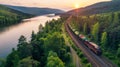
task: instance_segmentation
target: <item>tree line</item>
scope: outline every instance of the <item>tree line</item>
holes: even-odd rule
[[[27,14],[14,10],[1,5],[0,6],[0,28],[2,28],[13,24],[20,23],[21,20],[27,18],[31,17],[32,15]]]
[[[120,66],[120,61],[117,59],[120,59],[120,35],[119,37],[120,33],[120,13],[119,11],[117,12],[112,12],[108,13],[98,14],[87,16],[73,16],[70,25],[71,23],[71,26],[81,33],[85,35],[89,38],[89,40],[94,42],[98,44],[100,47],[101,45],[101,47],[103,51],[103,55],[104,55],[110,59],[119,66]]]
[[[20,37],[18,41],[19,41],[17,47],[17,49],[15,49],[13,48],[12,52],[7,56],[6,61],[3,62],[3,66],[2,64],[1,67],[73,67],[70,51],[70,47],[65,44],[65,41],[62,35],[62,31],[61,28],[63,20],[61,19],[57,19],[59,20],[54,20],[46,22],[45,27],[43,27],[40,23],[39,28],[39,32],[35,34],[34,31],[32,32],[31,37],[31,41],[29,43],[27,42],[25,37],[23,36]]]

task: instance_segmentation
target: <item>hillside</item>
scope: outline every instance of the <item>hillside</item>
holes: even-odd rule
[[[30,7],[18,6],[6,5],[6,6],[19,11],[30,14],[34,15],[38,15],[36,16],[41,15],[49,14],[58,13],[63,13],[64,11],[57,9],[48,8],[44,8]]]
[[[116,67],[120,67],[120,59],[119,61],[120,57],[120,35],[119,37],[120,33],[120,1],[118,0],[115,0],[107,2],[102,2],[91,5],[84,8],[80,8],[78,9],[72,10],[66,13],[64,16],[68,15],[68,16],[72,14],[72,15],[76,15],[77,16],[72,16],[72,20],[71,20],[70,24],[73,29],[80,34],[81,34],[85,35],[88,39],[90,41],[94,42],[99,45],[102,49],[103,53],[102,55],[110,60],[115,64],[118,66]]]
[[[1,5],[0,6],[0,28],[14,24],[19,23],[22,19],[26,18],[31,17],[31,15],[20,12],[6,7]]]
[[[86,7],[72,10],[66,13],[66,14],[70,14],[77,15],[75,14],[84,15],[88,15],[97,14],[110,12],[119,11],[120,9],[120,3],[119,5],[120,1],[114,0],[116,1],[110,1],[97,3]]]
[[[103,54],[102,55],[110,59],[114,63],[120,67],[120,59],[119,61],[120,57],[120,35],[119,37],[120,33],[120,11],[115,11],[117,12],[113,12],[98,14],[87,16],[78,16],[76,19],[76,16],[73,16],[71,22],[68,22],[71,24],[71,28],[72,28],[76,31],[74,32],[79,32],[77,33],[82,34],[86,36],[88,40],[94,42],[100,46],[103,52]]]

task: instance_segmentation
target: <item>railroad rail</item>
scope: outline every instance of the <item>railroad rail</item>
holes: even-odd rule
[[[64,24],[66,30],[69,35],[76,45],[77,47],[81,49],[84,54],[87,58],[90,63],[91,63],[93,67],[117,67],[108,60],[104,58],[106,57],[100,56],[98,56],[91,51],[91,50],[86,47],[82,41],[81,42],[77,35],[75,35],[73,31],[72,31],[68,25],[70,21],[70,20],[72,17],[71,15],[66,21]]]

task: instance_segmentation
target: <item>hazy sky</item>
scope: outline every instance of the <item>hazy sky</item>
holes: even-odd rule
[[[98,2],[105,1],[111,1],[109,0],[0,0],[0,3],[3,4],[8,4],[13,5],[24,6],[37,7],[43,7],[56,8],[66,10],[70,10],[75,8],[75,4],[77,7],[84,7],[91,4]]]

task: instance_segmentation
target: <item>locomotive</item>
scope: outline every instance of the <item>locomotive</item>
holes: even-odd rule
[[[102,53],[102,51],[100,47],[96,44],[88,40],[87,37],[86,38],[83,34],[79,34],[79,32],[74,29],[73,29],[71,25],[68,26],[71,28],[71,29],[79,38],[85,45],[86,46],[97,55],[100,56]]]
[[[102,53],[102,51],[100,47],[96,44],[92,42],[88,41],[88,39],[82,34],[80,34],[79,37],[87,47],[91,50],[96,54],[100,56]]]

